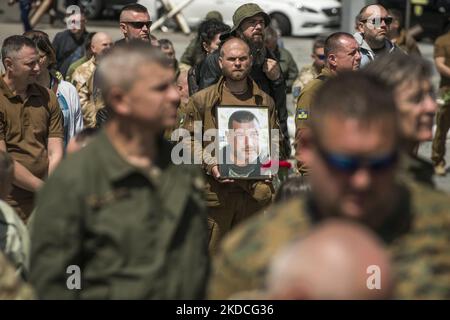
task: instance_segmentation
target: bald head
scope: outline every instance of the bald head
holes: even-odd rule
[[[329,221],[317,227],[307,236],[297,241],[277,255],[271,264],[267,281],[268,293],[271,299],[384,299],[389,298],[391,288],[389,256],[377,238],[369,231],[361,226],[349,222]],[[368,290],[368,280],[378,266],[381,273],[381,289]]]
[[[247,77],[251,69],[252,63],[252,58],[250,54],[250,49],[246,42],[241,39],[237,38],[231,38],[225,42],[222,46],[220,50],[219,64],[221,69],[224,76],[227,81],[236,81],[240,82],[246,80]]]
[[[247,43],[243,40],[239,38],[235,37],[228,39],[223,44],[220,49],[220,56],[223,57],[225,53],[237,48],[244,50],[246,50],[249,55],[250,53],[250,49]]]
[[[92,37],[91,44],[91,49],[95,57],[101,56],[103,54],[112,46],[112,39],[107,33],[103,32],[98,32]]]
[[[359,50],[359,46],[356,40],[351,34],[343,32],[337,32],[330,35],[325,41],[324,51],[328,67],[333,71],[337,72],[346,71],[350,71],[359,69],[361,58]]]

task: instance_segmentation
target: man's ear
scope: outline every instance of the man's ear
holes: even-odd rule
[[[221,71],[223,68],[223,59],[220,55],[219,58],[218,62],[219,60],[219,64]]]
[[[10,57],[6,57],[3,61],[3,62],[5,69],[5,70],[9,70],[11,69],[13,65],[13,61]]]
[[[357,22],[355,28],[358,32],[363,33],[364,33],[364,23],[362,22]]]
[[[124,36],[125,37],[127,33],[127,31],[126,24],[124,23],[120,23],[120,29],[122,33]]]
[[[208,46],[206,42],[204,40],[202,43],[202,48],[203,48],[205,52],[209,53],[208,50]]]
[[[126,115],[130,113],[130,111],[128,97],[124,91],[120,88],[116,86],[113,86],[108,94],[106,98],[106,103],[113,109],[116,114],[121,115]]]
[[[334,54],[329,54],[326,59],[327,59],[328,64],[331,66],[336,67],[337,64],[336,59],[336,55]]]

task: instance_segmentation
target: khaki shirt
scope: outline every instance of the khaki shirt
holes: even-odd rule
[[[331,72],[326,66],[319,75],[319,76],[310,82],[308,84],[300,94],[296,106],[295,121],[296,129],[294,146],[295,144],[295,151],[296,157],[298,161],[298,169],[300,173],[304,175],[308,174],[308,168],[304,165],[301,152],[301,148],[303,144],[303,140],[304,131],[308,130],[310,122],[311,112],[311,107],[313,103],[313,100],[317,92],[321,87],[326,80],[333,76]]]
[[[380,227],[375,231],[386,244],[391,255],[396,286],[393,294],[395,299],[450,299],[450,268],[447,267],[450,263],[450,205],[448,196],[416,184],[411,184],[407,186],[399,185],[400,199],[394,214]],[[316,214],[312,200],[297,199],[271,208],[266,215],[258,215],[228,236],[223,243],[222,249],[214,262],[214,269],[209,284],[208,299],[225,299],[242,291],[259,290],[264,288],[268,267],[274,255],[291,242],[305,234],[317,223],[323,220]]]
[[[224,97],[224,86],[225,80],[222,76],[218,83],[200,91],[193,95],[189,100],[186,110],[186,119],[181,127],[189,131],[192,137],[194,137],[194,123],[197,121],[202,123],[202,134],[211,129],[217,129],[216,111],[216,107],[221,104]],[[254,196],[254,189],[253,184],[256,180],[237,180],[233,183],[225,184],[217,182],[211,175],[211,170],[218,162],[215,154],[211,156],[206,152],[202,152],[213,142],[205,140],[198,143],[193,143],[192,149],[198,159],[202,159],[207,181],[206,188],[206,196],[208,206],[215,206],[224,205],[221,195],[231,192],[246,190],[249,194]],[[255,82],[249,78],[251,94],[246,104],[253,103],[254,106],[265,106],[269,108],[269,129],[279,129],[278,120],[274,102],[272,98],[259,88]],[[255,200],[263,202],[267,202],[267,197]],[[281,132],[280,133],[280,139],[283,139]],[[235,96],[236,102],[240,102]],[[229,100],[233,98],[228,96]]]
[[[25,101],[11,91],[1,77],[0,80],[0,140],[5,140],[7,151],[14,160],[19,162],[35,176],[41,179],[47,178],[49,162],[47,147],[49,138],[59,138],[63,139],[64,135],[63,128],[63,116],[55,95],[52,91],[36,84],[30,85],[28,90],[29,96]],[[14,186],[11,194],[6,201],[17,210],[21,202],[26,202],[27,206],[31,205],[33,194],[30,192]]]
[[[50,299],[203,299],[209,266],[207,247],[207,224],[206,211],[202,195],[204,183],[199,168],[191,165],[174,165],[171,161],[171,145],[162,138],[158,140],[157,158],[150,170],[134,167],[122,158],[111,143],[105,132],[101,131],[87,147],[65,159],[55,171],[38,194],[37,207],[31,226],[31,264],[30,281],[35,287],[39,298]],[[66,285],[68,275],[66,270],[71,264],[81,267],[81,290],[69,290]]]
[[[445,65],[450,67],[450,32],[447,33],[437,38],[435,42],[434,49],[434,58],[440,57],[444,57],[445,59]],[[446,87],[450,87],[450,78],[441,75],[440,88]]]

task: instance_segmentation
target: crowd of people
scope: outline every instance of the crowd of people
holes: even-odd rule
[[[87,32],[84,8],[67,16],[70,28],[60,32],[51,40],[45,32],[28,28],[23,35],[10,35],[2,44],[1,57],[4,70],[0,82],[0,298],[11,299],[450,299],[450,197],[434,186],[433,175],[446,175],[445,144],[450,122],[450,33],[436,39],[435,61],[441,80],[437,99],[431,80],[431,63],[422,57],[416,42],[402,26],[402,14],[379,5],[364,6],[355,18],[355,33],[337,32],[318,37],[313,43],[311,64],[299,70],[290,52],[283,47],[279,32],[271,24],[271,17],[255,3],[245,3],[235,10],[232,27],[225,24],[219,11],[211,11],[200,25],[198,32],[178,62],[171,39],[157,39],[150,31],[153,14],[140,4],[129,4],[121,10],[119,23],[123,38],[115,42],[106,32]],[[287,100],[288,92],[295,98],[295,136],[289,138]],[[430,160],[417,155],[420,143],[434,140]],[[434,139],[432,129],[436,115],[437,130]],[[265,138],[271,143],[265,150]]]

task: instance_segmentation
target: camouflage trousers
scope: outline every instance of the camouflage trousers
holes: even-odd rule
[[[439,109],[436,115],[436,130],[432,145],[432,155],[431,159],[435,165],[442,161],[445,162],[444,158],[446,150],[446,138],[448,131],[450,128],[450,104],[448,104],[439,106]]]

